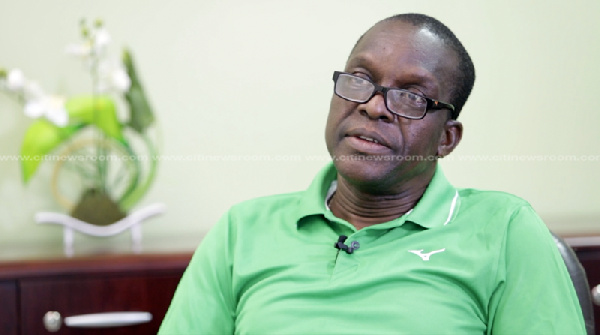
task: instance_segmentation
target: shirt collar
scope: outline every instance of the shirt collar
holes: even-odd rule
[[[438,163],[434,176],[422,197],[414,208],[406,215],[401,218],[426,228],[432,228],[448,224],[456,215],[460,201],[457,190],[447,180]],[[337,174],[333,163],[329,163],[316,175],[308,189],[304,193],[297,208],[297,222],[299,223],[302,218],[312,215],[324,215],[327,210],[325,200],[332,181],[336,180]]]
[[[327,210],[325,203],[326,196],[332,181],[336,180],[337,176],[337,172],[332,162],[329,164],[319,171],[306,191],[304,192],[297,208],[297,216],[298,223],[304,217],[312,215],[324,214]]]
[[[417,224],[425,228],[433,228],[449,224],[456,215],[458,211],[460,200],[457,189],[451,185],[444,175],[438,163],[434,176],[431,181],[422,197],[412,211],[407,217],[407,220]]]

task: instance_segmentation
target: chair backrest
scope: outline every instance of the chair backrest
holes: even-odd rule
[[[563,239],[552,233],[560,253],[565,263],[573,283],[582,311],[585,323],[587,335],[594,335],[594,315],[591,291],[587,279],[585,271],[575,253]]]

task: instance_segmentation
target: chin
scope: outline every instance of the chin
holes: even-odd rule
[[[387,162],[363,160],[358,159],[354,160],[335,161],[334,163],[339,175],[353,183],[360,184],[371,184],[381,186],[382,183],[389,180],[391,175],[395,174],[393,169]]]
[[[367,190],[371,190],[381,192],[393,192],[404,188],[409,185],[420,184],[428,184],[435,170],[435,164],[393,164],[393,162],[379,161],[359,160],[351,161],[335,161],[334,163],[339,175],[353,185],[359,186]]]

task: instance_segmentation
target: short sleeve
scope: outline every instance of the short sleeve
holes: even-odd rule
[[[232,291],[232,269],[229,216],[225,215],[207,234],[196,251],[178,286],[173,299],[159,331],[159,335],[212,334],[233,334],[235,306]]]
[[[506,232],[504,256],[501,266],[504,279],[497,289],[490,303],[492,319],[490,333],[495,334],[586,334],[585,326],[577,296],[564,262],[550,233],[543,222],[530,206],[523,206],[513,214]]]

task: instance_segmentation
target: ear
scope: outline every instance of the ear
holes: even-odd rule
[[[437,154],[439,158],[445,157],[453,151],[457,147],[459,143],[462,138],[463,128],[462,123],[456,120],[448,119],[444,125],[443,130],[440,136],[440,140],[438,144]]]

